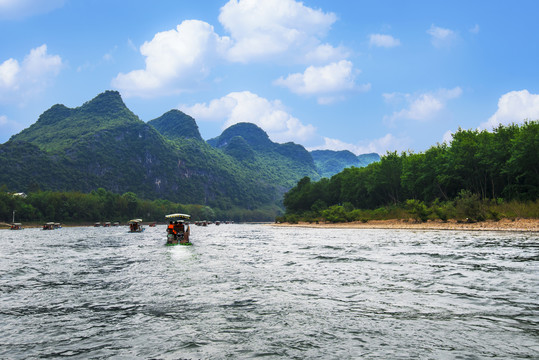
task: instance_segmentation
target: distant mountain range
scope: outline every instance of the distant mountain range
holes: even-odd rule
[[[315,179],[331,176],[350,166],[364,166],[379,159],[378,154],[355,155],[347,151],[307,151],[303,146],[292,143],[279,144],[272,142],[263,130],[251,123],[240,123],[227,128],[221,135],[206,142],[202,139],[195,119],[177,110],[172,110],[146,124],[127,108],[117,91],[106,91],[77,108],[68,108],[63,105],[55,105],[41,115],[35,123],[0,146],[0,184],[13,191],[53,190],[89,192],[100,187],[119,193],[132,192],[143,198],[155,199],[160,198],[182,203],[201,204],[224,209],[235,207],[252,209],[265,206],[279,208],[283,194],[305,176]]]

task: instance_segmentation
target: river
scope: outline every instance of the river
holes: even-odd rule
[[[192,226],[191,239],[193,246],[165,247],[165,226],[150,228],[139,234],[127,233],[127,227],[97,228],[83,227],[54,230],[26,229],[19,231],[0,230],[0,359],[54,358],[95,359],[353,359],[514,359],[539,358],[539,242],[538,233],[289,228],[255,225],[234,224],[203,227]]]

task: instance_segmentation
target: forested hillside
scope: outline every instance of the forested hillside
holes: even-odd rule
[[[300,173],[288,168],[288,179],[284,180],[259,176],[262,171],[255,167],[248,168],[231,156],[210,146],[201,139],[196,124],[193,119],[177,111],[170,112],[147,124],[126,108],[118,92],[108,90],[80,107],[72,109],[57,104],[42,114],[36,123],[11,138],[7,143],[0,145],[0,183],[13,192],[45,190],[54,191],[77,191],[88,193],[98,188],[120,194],[131,192],[144,199],[164,199],[185,204],[199,204],[224,209],[239,207],[248,209],[265,208],[270,218],[278,211],[283,192],[304,175],[313,175],[309,172]]]
[[[519,125],[500,126],[492,132],[473,130],[460,130],[455,133],[450,144],[439,144],[421,153],[400,153],[392,152],[382,156],[380,162],[373,163],[363,168],[348,168],[328,179],[312,182],[310,178],[305,177],[283,197],[287,215],[297,215],[312,219],[321,218],[330,213],[326,209],[341,210],[350,214],[354,209],[374,209],[402,204],[416,212],[435,212],[436,208],[428,211],[427,207],[444,202],[450,208],[455,200],[474,202],[478,206],[490,201],[499,202],[515,200],[522,202],[537,202],[539,195],[539,121],[534,121]],[[441,218],[448,216],[441,213]]]
[[[380,160],[380,156],[375,153],[364,154],[357,156],[349,151],[316,150],[311,152],[314,161],[317,169],[321,177],[330,177],[349,167],[363,167]]]
[[[0,184],[9,192],[38,193],[42,192],[89,193],[99,188],[118,195],[131,193],[142,199],[154,200],[161,199],[180,204],[196,204],[231,213],[241,211],[259,220],[264,212],[268,221],[282,211],[282,195],[303,177],[318,179],[320,175],[311,155],[303,146],[292,143],[279,144],[272,142],[264,131],[254,124],[244,123],[233,125],[216,138],[204,142],[194,119],[178,110],[172,110],[155,119],[145,123],[126,107],[119,93],[115,91],[106,91],[75,109],[58,104],[45,111],[36,122],[0,146]]]

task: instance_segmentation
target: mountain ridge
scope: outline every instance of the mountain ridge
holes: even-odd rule
[[[7,170],[0,174],[0,183],[20,192],[36,187],[45,190],[71,190],[89,192],[100,187],[118,193],[132,192],[147,199],[166,199],[177,202],[206,205],[223,209],[238,207],[253,209],[265,207],[276,213],[282,206],[282,195],[306,175],[316,180],[321,177],[312,156],[302,145],[291,143],[280,144],[272,142],[264,131],[254,124],[240,123],[225,129],[220,136],[206,142],[201,138],[195,119],[176,109],[146,123],[127,108],[118,91],[107,91],[73,109],[57,103],[41,114],[36,122],[0,146],[0,167]]]

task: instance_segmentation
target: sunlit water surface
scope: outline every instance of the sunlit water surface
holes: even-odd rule
[[[148,228],[142,234],[128,234],[126,228],[67,228],[51,231],[32,229],[0,232],[0,359],[69,357],[73,358],[158,359],[243,359],[263,357],[270,359],[431,359],[539,358],[539,241],[536,233],[378,230],[279,228],[263,225],[234,225],[192,227],[192,247],[164,247],[165,227]]]

